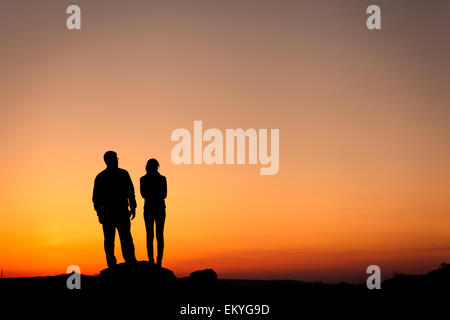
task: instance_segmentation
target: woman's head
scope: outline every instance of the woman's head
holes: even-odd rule
[[[148,160],[146,167],[146,172],[149,173],[154,173],[158,171],[159,165],[158,161],[156,159],[152,158],[153,159]]]

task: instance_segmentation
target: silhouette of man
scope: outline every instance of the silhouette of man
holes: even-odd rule
[[[156,229],[157,251],[157,265],[161,267],[164,247],[164,236],[163,236],[166,213],[165,199],[167,195],[167,182],[165,177],[158,172],[159,164],[156,159],[151,159],[147,161],[146,170],[147,174],[140,179],[140,188],[141,196],[145,199],[144,212],[144,217],[147,234],[147,250],[149,261],[154,264],[153,246],[154,232],[154,225]]]
[[[119,234],[123,256],[125,261],[129,263],[136,262],[135,250],[130,228],[131,228],[130,218],[134,219],[135,215],[136,203],[134,189],[129,173],[125,170],[118,167],[118,159],[117,154],[113,151],[107,151],[104,155],[104,160],[106,164],[107,168],[98,174],[95,180],[93,194],[93,199],[94,207],[97,213],[99,221],[103,225],[104,241],[104,246],[108,267],[111,267],[117,264],[114,252],[115,233],[117,228]]]

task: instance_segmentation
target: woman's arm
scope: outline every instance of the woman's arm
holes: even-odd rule
[[[141,197],[145,199],[145,184],[144,180],[145,181],[144,177],[141,177],[140,180],[140,191]]]
[[[163,177],[163,184],[161,192],[162,199],[165,199],[167,196],[167,181],[165,177]]]

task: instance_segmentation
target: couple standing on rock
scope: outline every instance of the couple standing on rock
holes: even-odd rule
[[[131,233],[131,222],[134,218],[136,213],[136,204],[134,188],[129,173],[125,170],[118,167],[118,158],[115,151],[108,151],[103,155],[107,168],[98,174],[95,180],[93,194],[93,202],[99,221],[103,225],[104,245],[108,267],[112,267],[117,264],[114,252],[115,233],[117,228],[120,239],[123,257],[129,263],[136,262],[135,250]],[[148,258],[151,263],[155,263],[153,253],[154,226],[156,226],[157,252],[157,265],[161,267],[164,245],[163,233],[166,214],[165,205],[165,199],[167,195],[167,179],[158,172],[159,164],[156,159],[149,159],[146,166],[146,175],[140,178],[140,193],[145,200],[144,209],[144,217],[147,234],[147,246]]]

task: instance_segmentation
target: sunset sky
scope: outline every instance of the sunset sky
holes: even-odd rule
[[[0,1],[0,267],[6,277],[63,274],[69,265],[79,265],[83,274],[96,274],[106,266],[102,231],[91,202],[94,177],[105,167],[102,157],[106,150],[116,150],[120,167],[128,170],[135,186],[138,206],[132,229],[138,260],[146,259],[143,201],[138,192],[140,177],[145,174],[146,160],[157,157],[168,183],[164,265],[182,277],[197,269],[212,268],[223,278],[290,279],[358,282],[364,279],[367,265],[380,265],[384,279],[395,271],[423,273],[450,259],[450,1],[161,1],[18,1]],[[260,176],[259,165],[174,165],[171,159],[171,133],[179,127],[193,131],[193,120],[202,120],[204,128],[280,129],[280,170],[275,176]],[[382,10],[382,30],[371,31],[366,28],[366,7],[378,3]],[[66,7],[78,3],[82,13],[82,29],[71,31],[66,29]],[[120,240],[116,236],[116,256],[121,263]]]

